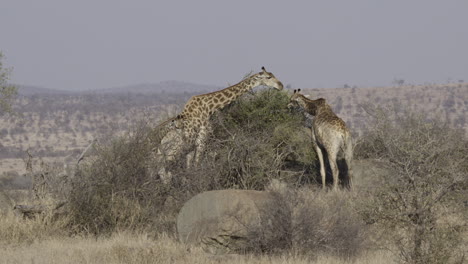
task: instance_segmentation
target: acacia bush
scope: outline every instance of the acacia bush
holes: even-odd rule
[[[451,128],[441,120],[429,120],[422,115],[401,111],[392,112],[387,109],[374,108],[369,111],[374,118],[368,130],[361,139],[355,150],[355,157],[380,159],[394,174],[383,178],[382,184],[368,194],[362,212],[366,222],[374,224],[391,243],[390,248],[396,248],[401,261],[407,263],[463,263],[463,255],[460,250],[463,242],[462,235],[466,230],[466,211],[463,207],[463,201],[468,199],[467,192],[468,170],[468,141],[462,132]]]
[[[302,117],[286,108],[289,98],[286,92],[280,92],[269,90],[261,90],[255,93],[245,95],[215,115],[212,120],[213,126],[207,145],[206,150],[199,165],[186,169],[186,152],[167,163],[154,158],[154,151],[158,146],[158,135],[150,127],[143,125],[127,134],[96,145],[96,155],[80,165],[72,183],[71,194],[69,199],[74,230],[90,232],[95,234],[112,232],[121,229],[147,229],[174,232],[174,222],[176,214],[185,201],[197,194],[208,190],[234,188],[241,189],[263,189],[271,179],[281,179],[293,184],[300,184],[299,179],[304,182],[314,180],[313,175],[309,173],[314,164],[314,157],[309,138],[302,124]],[[172,176],[170,182],[165,182],[156,174],[163,167],[171,172]]]
[[[207,177],[213,188],[220,189],[232,188],[261,190],[273,179],[280,179],[286,182],[298,185],[305,182],[314,182],[316,174],[310,172],[315,165],[315,154],[311,146],[310,135],[303,125],[303,115],[290,111],[287,107],[289,97],[286,92],[279,92],[275,90],[261,90],[256,93],[243,96],[219,113],[213,119],[213,129],[208,141],[201,171],[195,173],[194,178]]]
[[[148,125],[140,125],[132,132],[122,136],[113,138],[106,142],[96,144],[94,148],[95,154],[80,164],[72,180],[72,186],[69,198],[72,226],[75,231],[85,231],[92,234],[110,233],[119,230],[136,230],[148,227],[152,227],[161,219],[157,216],[163,209],[165,201],[168,197],[169,186],[162,184],[161,180],[152,174],[152,164],[150,164],[154,145],[150,144],[150,139],[154,134]]]

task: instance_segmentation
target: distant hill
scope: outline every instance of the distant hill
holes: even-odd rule
[[[110,88],[104,89],[93,90],[92,92],[98,93],[109,94],[134,93],[148,94],[157,93],[182,93],[186,92],[190,93],[199,92],[210,92],[221,89],[220,87],[209,85],[196,84],[192,83],[177,81],[163,81],[165,82],[153,83],[148,83],[133,85]]]
[[[27,96],[36,94],[40,95],[45,94],[74,94],[75,92],[68,91],[55,89],[46,88],[37,86],[25,85],[15,85],[18,89],[18,94],[21,95],[27,95]]]
[[[163,81],[165,82],[153,83],[146,83],[101,89],[93,90],[71,91],[46,88],[37,86],[25,85],[17,85],[19,94],[24,96],[49,94],[66,95],[75,95],[95,93],[100,94],[143,94],[180,93],[206,93],[221,89],[222,88],[212,85],[207,85],[178,81]]]

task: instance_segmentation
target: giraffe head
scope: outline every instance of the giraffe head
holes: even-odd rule
[[[184,116],[181,114],[178,115],[174,118],[171,120],[171,122],[170,126],[173,128],[178,129],[182,129],[184,125],[183,126],[183,122]]]
[[[298,90],[294,90],[293,94],[290,98],[290,100],[287,106],[290,109],[294,109],[298,110],[306,108],[305,107],[303,98],[306,97],[301,94],[300,93],[301,89],[296,89]]]
[[[264,67],[262,67],[262,71],[252,76],[251,80],[255,81],[253,86],[265,86],[272,87],[278,90],[282,90],[283,89],[283,85],[271,72],[267,72]]]
[[[288,104],[288,108],[298,110],[302,112],[305,112],[313,116],[317,115],[318,108],[322,106],[326,105],[326,101],[324,98],[320,98],[315,100],[311,100],[307,98],[307,97],[300,93],[300,89],[296,90],[294,90],[294,92],[290,99],[290,101]]]

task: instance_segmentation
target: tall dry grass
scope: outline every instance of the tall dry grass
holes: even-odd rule
[[[0,263],[33,263],[37,264],[68,263],[84,263],[88,264],[99,263],[117,264],[126,263],[179,263],[183,264],[210,263],[249,263],[266,264],[295,263],[299,264],[306,263],[343,264],[349,262],[332,256],[322,255],[314,259],[306,258],[300,255],[286,254],[272,256],[264,255],[212,255],[205,253],[199,248],[183,245],[164,233],[156,238],[152,238],[144,234],[133,234],[125,233],[115,233],[109,237],[53,237],[43,240],[34,241],[29,244],[0,246]],[[389,253],[378,251],[365,253],[359,258],[354,263],[385,264],[394,263]]]
[[[68,223],[68,218],[55,219],[53,215],[44,214],[30,219],[24,219],[16,215],[12,212],[9,212],[0,216],[0,246],[4,246],[11,245],[15,246],[20,245],[27,245],[37,241],[45,240],[51,238],[58,238],[66,236],[68,232],[65,227]]]

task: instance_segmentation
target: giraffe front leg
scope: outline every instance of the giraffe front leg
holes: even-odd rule
[[[314,131],[312,128],[311,138],[312,136],[312,143],[315,151],[319,160],[320,166],[320,173],[322,180],[322,186],[324,190],[326,187],[326,178],[324,162],[322,150],[320,148],[317,143],[315,133],[314,135]]]
[[[206,141],[208,132],[208,128],[207,126],[203,126],[202,128],[201,126],[199,133],[195,142],[196,146],[196,147],[193,160],[195,165],[198,165],[201,157],[206,148]]]
[[[322,186],[324,190],[326,187],[326,176],[324,162],[322,150],[320,148],[317,144],[314,144],[314,147],[319,160],[320,166],[320,173],[322,181]]]

